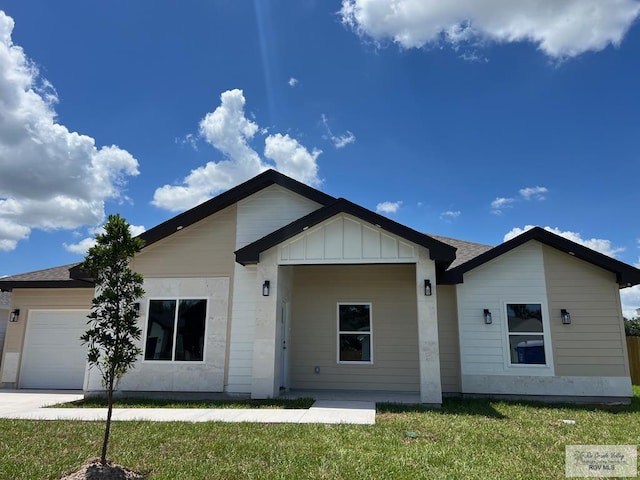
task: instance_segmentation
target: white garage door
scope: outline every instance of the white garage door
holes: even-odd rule
[[[26,337],[20,376],[20,388],[62,389],[82,389],[83,385],[87,352],[87,346],[81,344],[80,337],[87,329],[87,316],[89,312],[85,310],[35,310],[31,310],[28,317]]]

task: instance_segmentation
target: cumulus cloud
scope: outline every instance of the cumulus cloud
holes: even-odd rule
[[[64,248],[69,252],[84,256],[85,256],[89,249],[96,244],[95,237],[96,235],[105,233],[104,224],[99,227],[87,230],[93,236],[87,237],[74,244],[63,243]],[[129,225],[129,230],[132,236],[137,236],[146,231],[145,226]]]
[[[528,42],[532,43],[548,56],[554,58],[574,57],[588,51],[599,51],[610,45],[618,46],[640,12],[640,3],[636,0],[535,0],[515,1],[493,0],[461,0],[454,2],[427,2],[423,0],[343,0],[339,14],[344,24],[359,34],[377,41],[391,40],[404,48],[418,48],[428,45],[448,44],[456,48],[461,45],[490,41],[499,43]]]
[[[152,203],[157,206],[172,211],[181,211],[192,207],[210,198],[217,193],[230,188],[256,175],[269,168],[273,168],[298,180],[313,186],[319,185],[317,158],[321,153],[320,149],[309,151],[296,140],[286,135],[277,134],[269,135],[265,138],[264,156],[272,162],[264,161],[250,143],[258,133],[266,133],[257,123],[246,117],[244,108],[246,101],[242,90],[234,89],[222,93],[220,98],[221,104],[212,112],[207,113],[200,123],[199,136],[225,156],[224,160],[210,162],[191,171],[183,180],[180,185],[165,185],[156,189]]]
[[[519,193],[522,198],[526,200],[536,199],[537,200],[544,200],[545,198],[544,194],[548,192],[548,189],[545,187],[535,186],[537,187],[530,187],[524,188],[519,190]]]
[[[327,133],[325,136],[325,138],[329,139],[337,149],[342,148],[356,141],[356,137],[351,131],[347,130],[346,133],[338,135],[334,135],[330,128],[326,115],[323,113],[321,116],[321,120],[325,128]]]
[[[297,86],[299,82],[297,78],[291,77],[288,82],[288,85],[293,88],[293,87]]]
[[[580,233],[569,231],[565,231],[547,226],[543,229],[568,239],[574,242],[604,254],[609,256],[614,257],[619,253],[625,250],[623,247],[615,247],[612,245],[610,240],[594,238],[588,239],[583,239]],[[535,227],[532,225],[525,225],[523,228],[515,227],[504,235],[504,241],[507,241]]]
[[[496,215],[500,215],[503,213],[503,209],[511,207],[513,202],[515,202],[514,198],[498,197],[491,202],[491,213]]]
[[[461,215],[461,211],[457,210],[458,211],[454,211],[448,210],[449,211],[445,211],[440,214],[440,219],[447,221],[450,221],[457,218]]]
[[[392,202],[388,201],[377,204],[376,208],[376,212],[381,213],[389,214],[396,213],[402,205],[402,201]]]
[[[58,100],[56,92],[52,85],[39,75],[39,71],[20,46],[14,44],[12,38],[14,20],[0,10],[0,159],[0,250],[10,251],[16,248],[18,242],[27,238],[32,229],[73,229],[85,225],[95,225],[103,220],[105,200],[120,199],[128,176],[138,175],[138,162],[130,153],[114,145],[97,148],[93,138],[69,130],[57,122],[54,107]]]
[[[640,317],[640,284],[632,287],[621,289],[620,292],[623,314],[625,318],[630,318]]]
[[[545,200],[544,194],[548,192],[547,187],[534,186],[536,187],[528,187],[520,189],[518,193],[520,196],[512,197],[498,197],[491,202],[491,213],[497,215],[502,215],[504,209],[513,207],[513,203],[523,200],[535,200],[540,201]]]

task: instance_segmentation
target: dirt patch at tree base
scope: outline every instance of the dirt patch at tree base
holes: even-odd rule
[[[105,465],[103,465],[98,461],[92,461],[82,466],[80,470],[63,477],[59,480],[143,480],[147,478],[147,476],[133,471],[123,466],[109,462]]]

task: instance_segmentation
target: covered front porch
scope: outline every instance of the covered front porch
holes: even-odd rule
[[[252,365],[251,396],[255,398],[274,397],[287,390],[308,390],[332,392],[390,392],[389,398],[407,395],[411,403],[442,404],[437,318],[436,265],[429,248],[345,214],[326,220],[313,228],[303,228],[300,234],[278,242],[276,233],[269,242],[262,240],[237,252],[237,258],[254,258],[255,272],[252,276],[253,290],[256,294]]]

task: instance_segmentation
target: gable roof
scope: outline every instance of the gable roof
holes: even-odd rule
[[[443,280],[446,283],[463,283],[463,274],[498,257],[531,240],[535,240],[616,274],[616,280],[620,287],[627,287],[640,284],[640,269],[634,267],[579,244],[539,227],[535,227],[512,239],[486,251],[460,265],[447,271]]]
[[[272,169],[269,169],[239,185],[172,218],[146,231],[139,236],[145,243],[146,247],[174,233],[178,230],[185,228],[265,188],[275,184],[283,187],[322,205],[326,205],[335,201],[335,198]]]
[[[349,201],[342,197],[332,203],[312,212],[305,216],[240,249],[235,252],[237,262],[243,265],[258,263],[260,253],[301,233],[307,229],[341,213],[345,213],[377,226],[389,232],[429,249],[431,259],[435,261],[437,266],[443,270],[454,261],[456,254],[456,248],[432,237],[414,230]]]
[[[450,270],[493,248],[493,246],[446,237],[429,233],[428,235],[437,240],[456,248],[456,258],[448,268]]]
[[[144,248],[167,237],[176,232],[183,229],[240,201],[259,191],[272,185],[278,185],[322,205],[326,205],[335,201],[335,198],[272,169],[270,169],[220,194],[215,197],[169,219],[162,223],[144,232],[138,236],[144,241]],[[91,281],[91,275],[82,271],[79,265],[71,269],[71,278]]]
[[[94,288],[94,283],[76,279],[70,277],[70,269],[80,264],[70,264],[26,273],[11,276],[0,279],[0,290],[6,291],[10,291],[15,288]]]

